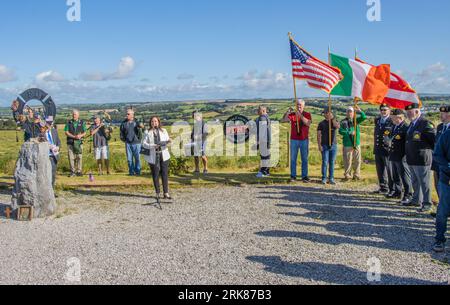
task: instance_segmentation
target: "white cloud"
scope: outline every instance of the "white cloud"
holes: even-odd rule
[[[112,79],[124,79],[129,77],[133,72],[135,68],[135,60],[131,57],[127,56],[122,58],[119,64],[118,69],[115,73],[112,74]]]
[[[0,83],[4,83],[9,82],[16,80],[16,76],[14,71],[3,65],[0,65]]]
[[[429,66],[415,74],[413,73],[405,73],[405,77],[410,77],[412,86],[420,93],[450,93],[450,72],[448,68],[445,64],[439,62]]]
[[[37,83],[48,82],[61,82],[65,80],[63,76],[59,73],[54,71],[48,71],[40,73],[35,77]]]
[[[261,73],[255,70],[247,72],[237,79],[242,81],[241,88],[247,90],[251,90],[261,92],[286,90],[288,92],[291,82],[291,78],[285,73],[276,73],[271,70],[266,71]]]
[[[117,80],[129,78],[135,70],[136,66],[135,60],[131,56],[126,56],[121,59],[116,71],[112,73],[93,72],[87,73],[82,73],[79,78],[84,81],[100,81]]]

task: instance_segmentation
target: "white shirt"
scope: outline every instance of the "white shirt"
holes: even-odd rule
[[[147,163],[154,165],[156,162],[156,147],[153,132],[146,132],[142,145],[145,149],[150,149],[150,154],[149,156],[145,155],[144,158],[145,159]],[[163,142],[168,142],[170,139],[168,132],[164,129],[160,129],[160,141]],[[169,160],[171,156],[168,147],[164,147],[164,149],[162,149],[162,157],[164,162]]]

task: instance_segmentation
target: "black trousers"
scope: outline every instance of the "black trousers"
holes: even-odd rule
[[[150,164],[151,171],[155,190],[157,194],[161,194],[160,183],[160,175],[162,178],[164,195],[165,194],[169,193],[169,180],[168,182],[169,174],[169,168],[170,160],[164,162],[161,155],[157,153],[156,161],[154,165]]]
[[[392,165],[391,161],[390,161],[388,156],[379,155],[375,155],[376,166],[379,183],[380,189],[383,190],[391,192],[394,190],[393,182]]]
[[[393,181],[394,187],[393,191],[397,194],[401,194],[404,190],[404,197],[412,197],[413,193],[411,173],[406,161],[406,157],[401,161],[392,161],[393,175]]]
[[[58,161],[57,160],[54,156],[50,156],[50,161],[52,169],[52,185],[53,189],[55,189],[56,179],[57,165]]]

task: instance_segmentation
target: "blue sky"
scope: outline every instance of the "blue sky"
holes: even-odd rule
[[[174,0],[170,1],[142,0],[81,0],[81,22],[68,22],[66,0],[5,0],[0,3],[0,34],[2,41],[0,52],[0,105],[8,105],[15,96],[28,87],[37,86],[47,90],[58,103],[93,102],[97,103],[256,97],[271,98],[292,96],[292,82],[290,74],[290,57],[287,31],[293,32],[297,41],[316,56],[326,60],[328,44],[337,54],[352,57],[357,46],[360,57],[374,64],[390,63],[393,70],[401,74],[422,93],[450,93],[450,17],[450,0],[381,0],[382,22],[369,22],[366,17],[368,7],[365,0],[322,0],[318,1],[288,0]],[[300,96],[319,96],[320,92],[307,88],[302,83],[299,88]]]

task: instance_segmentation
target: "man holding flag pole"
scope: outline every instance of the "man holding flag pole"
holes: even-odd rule
[[[297,177],[296,169],[297,163],[298,150],[300,150],[302,157],[302,180],[309,183],[308,170],[309,131],[312,120],[311,114],[304,112],[305,102],[297,99],[296,80],[305,80],[311,88],[322,90],[329,94],[333,88],[337,85],[342,78],[341,71],[314,57],[300,46],[293,38],[291,33],[288,34],[291,48],[291,54],[293,70],[294,92],[295,100],[297,109],[297,113],[292,113],[291,109],[284,115],[283,122],[291,122],[291,181],[295,181]],[[328,104],[331,108],[331,97]]]
[[[390,80],[390,65],[381,65],[377,67],[351,59],[339,56],[334,54],[330,54],[330,61],[331,65],[340,69],[344,77],[342,81],[331,91],[331,95],[349,97],[353,97],[355,106],[348,111],[353,111],[353,116],[350,117],[355,121],[352,123],[355,133],[354,150],[359,150],[358,142],[359,138],[358,131],[359,130],[358,123],[361,123],[354,114],[354,110],[359,109],[358,105],[358,101],[362,101],[377,105],[381,105],[389,90]],[[348,130],[341,126],[340,132],[343,136],[343,129]],[[345,160],[345,144],[344,146],[344,162]],[[346,180],[348,177],[348,171],[346,171]]]

